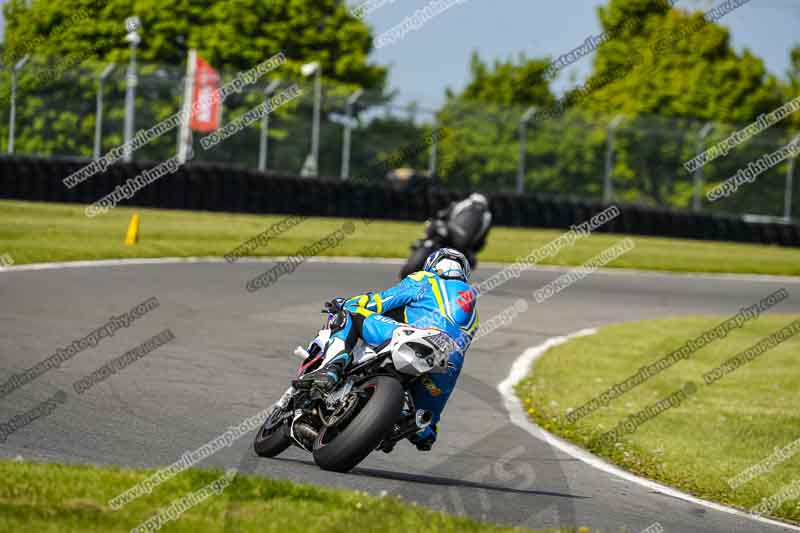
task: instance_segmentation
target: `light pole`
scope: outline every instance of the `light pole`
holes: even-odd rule
[[[314,104],[313,117],[311,147],[312,175],[318,175],[319,151],[320,108],[321,104],[321,73],[322,69],[320,63],[316,61],[302,65],[301,72],[306,77],[315,74]]]
[[[703,184],[703,179],[702,166],[698,166],[693,175],[693,193],[692,212],[699,212],[701,205],[701,191]],[[713,123],[709,122],[708,121],[698,133],[698,138],[697,153],[702,153],[705,148],[705,139],[710,134],[714,127]]]
[[[348,97],[346,104],[346,120],[344,130],[344,134],[342,152],[341,175],[341,179],[345,180],[349,179],[350,165],[351,140],[353,117],[353,108],[356,102],[364,93],[363,89],[358,89]]]
[[[524,191],[524,178],[526,170],[527,124],[537,109],[535,106],[530,106],[520,118],[518,131],[519,135],[519,149],[518,166],[516,180],[516,193],[521,195]]]
[[[607,204],[610,203],[614,194],[613,188],[612,177],[614,162],[614,141],[615,131],[623,119],[623,115],[616,115],[608,125],[608,137],[606,157],[605,168],[605,172],[603,192],[603,202]]]
[[[15,134],[16,97],[17,81],[17,74],[25,65],[31,57],[27,54],[15,64],[12,70],[10,105],[9,126],[8,154],[14,154]]]
[[[788,162],[788,167],[786,177],[786,183],[784,207],[784,217],[787,222],[791,221],[792,200],[793,180],[793,176],[796,157],[791,157]],[[800,140],[799,136],[795,141]]]
[[[262,172],[266,171],[268,151],[268,143],[269,119],[270,113],[265,113],[262,118],[261,127],[259,149],[258,170]],[[281,83],[280,80],[274,80],[264,89],[265,99],[265,105],[267,105],[269,98]]]
[[[112,63],[107,65],[98,78],[98,88],[96,104],[95,139],[94,137],[94,158],[95,160],[99,159],[101,153],[102,135],[104,87],[104,82],[114,69],[116,64]]]
[[[436,116],[433,116],[431,126],[432,130],[430,154],[429,159],[429,168],[428,170],[430,178],[434,178],[437,172],[438,160],[438,141]]]
[[[124,133],[123,160],[127,162],[132,161],[132,148],[130,144],[133,134],[135,119],[135,95],[138,82],[136,55],[138,46],[141,41],[141,37],[137,31],[141,26],[140,19],[136,16],[127,18],[125,24],[128,31],[125,40],[130,43],[130,60],[127,75],[125,106]]]

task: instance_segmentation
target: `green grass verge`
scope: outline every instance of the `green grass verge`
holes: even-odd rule
[[[83,215],[84,206],[12,201],[0,201],[0,254],[9,253],[17,264],[70,260],[178,256],[222,256],[283,217],[269,216],[144,209],[116,208],[91,220]],[[645,237],[635,237],[636,248],[608,265],[614,267],[689,272],[714,272],[800,275],[800,250],[778,247]],[[403,222],[374,222],[368,226],[356,220],[356,230],[336,247],[326,250],[323,255],[407,258],[409,244],[422,233],[422,224]],[[561,235],[561,231],[497,227],[492,230],[486,249],[479,255],[482,261],[512,262]],[[343,225],[344,219],[312,218],[293,228],[256,251],[256,255],[284,256],[294,253]],[[578,242],[542,264],[578,265],[617,242],[621,237],[617,235],[597,234]],[[124,246],[122,242],[128,222],[135,211],[141,214],[140,242],[135,246]]]
[[[800,478],[800,453],[734,490],[728,480],[800,438],[800,368],[797,357],[800,352],[800,336],[792,337],[709,386],[704,383],[703,374],[800,317],[799,315],[764,315],[703,348],[572,424],[563,417],[572,409],[577,408],[666,355],[722,321],[723,317],[685,317],[628,323],[604,327],[595,335],[574,339],[547,352],[536,364],[533,372],[515,387],[530,417],[541,426],[633,472],[711,500],[748,509]],[[690,381],[698,386],[689,399],[649,420],[614,442],[599,442],[596,437],[612,429],[625,418],[672,394]],[[777,507],[772,516],[800,523],[800,502],[795,499]]]
[[[326,489],[289,482],[252,477],[238,477],[218,495],[212,495],[163,527],[160,531],[196,533],[222,531],[226,518],[241,532],[272,532],[291,533],[336,532],[349,533],[354,531],[392,533],[415,531],[443,532],[522,533],[529,530],[494,526],[423,509],[389,497],[379,498],[360,492]],[[0,531],[29,532],[127,532],[171,505],[175,501],[220,479],[222,472],[190,470],[154,489],[152,493],[114,511],[107,506],[108,500],[146,478],[152,471],[122,469],[113,467],[72,466],[52,464],[0,461]]]

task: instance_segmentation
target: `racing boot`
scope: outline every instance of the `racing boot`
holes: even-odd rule
[[[353,326],[354,319],[347,320],[351,316],[343,307],[346,300],[342,298],[336,298],[330,302],[326,302],[323,312],[328,314],[328,325],[332,335],[325,348],[325,353],[339,353],[320,369],[308,373],[293,381],[293,387],[300,389],[307,389],[315,387],[325,392],[331,391],[339,384],[350,361],[349,349],[354,345],[358,338],[360,328]]]
[[[308,373],[293,381],[292,384],[295,388],[302,389],[308,389],[314,387],[318,388],[323,392],[328,392],[334,389],[341,381],[350,358],[349,353],[343,352],[337,356],[325,366],[312,372]]]
[[[411,443],[415,445],[419,451],[430,451],[437,439],[438,430],[436,425],[432,425],[416,433],[409,436],[408,439]]]

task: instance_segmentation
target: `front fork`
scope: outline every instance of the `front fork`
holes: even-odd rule
[[[287,407],[291,398],[295,392],[295,388],[292,386],[290,386],[277,402],[273,406],[283,410]]]

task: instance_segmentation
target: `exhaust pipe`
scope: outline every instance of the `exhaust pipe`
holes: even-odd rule
[[[300,423],[295,424],[293,429],[295,435],[298,439],[302,439],[304,442],[308,443],[312,446],[318,436],[318,432],[314,428],[307,424],[302,422],[298,422]]]

